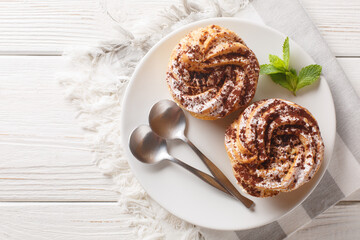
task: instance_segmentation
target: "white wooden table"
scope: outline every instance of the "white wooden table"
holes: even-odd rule
[[[1,0],[0,5],[0,150],[1,154],[0,169],[0,239],[122,239],[117,228],[122,224],[118,218],[117,195],[112,189],[112,181],[100,173],[91,160],[91,150],[83,142],[84,133],[77,124],[75,117],[76,113],[73,107],[64,100],[62,90],[54,76],[57,71],[61,71],[64,60],[60,53],[68,46],[77,45],[92,45],[111,36],[111,29],[104,29],[100,23],[105,16],[97,0],[17,0]],[[358,94],[360,94],[360,0],[303,0],[303,4],[318,27],[347,74]],[[360,193],[359,191],[325,212],[289,238],[294,239],[360,239]],[[153,14],[156,8],[168,5],[170,0],[154,1],[136,0],[132,4],[130,19],[143,14]]]

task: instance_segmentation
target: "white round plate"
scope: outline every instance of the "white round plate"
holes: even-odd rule
[[[212,24],[224,27],[236,32],[255,53],[260,64],[268,63],[268,54],[275,54],[282,57],[282,45],[286,36],[277,31],[265,26],[232,18],[215,18],[201,21],[188,25],[172,33],[163,39],[152,48],[137,66],[124,97],[121,126],[122,135],[121,140],[126,152],[130,166],[133,172],[147,193],[164,208],[175,215],[191,223],[204,227],[221,230],[242,230],[260,226],[272,222],[287,213],[302,202],[310,194],[322,177],[329,163],[333,148],[335,136],[335,114],[333,100],[326,80],[322,78],[314,84],[299,90],[296,97],[287,90],[272,82],[268,76],[260,76],[254,101],[266,98],[280,98],[289,100],[307,108],[316,118],[320,127],[325,146],[325,155],[323,164],[314,178],[308,183],[296,190],[288,193],[281,193],[275,197],[262,199],[249,196],[256,204],[254,211],[250,211],[239,202],[205,183],[184,169],[174,164],[162,164],[158,166],[148,166],[136,160],[131,153],[128,146],[129,137],[134,128],[142,124],[148,124],[148,114],[153,104],[162,99],[171,99],[165,80],[166,76],[167,66],[171,52],[181,38],[194,29]],[[207,121],[196,119],[186,113],[188,125],[187,136],[198,148],[216,164],[241,192],[232,173],[232,168],[224,146],[224,132],[227,126],[239,115],[238,111],[224,119],[215,121]],[[198,157],[185,144],[178,143],[169,145],[170,151],[173,155],[205,172],[210,173]],[[294,42],[290,39],[290,65],[299,71],[303,67],[314,63],[311,57]]]

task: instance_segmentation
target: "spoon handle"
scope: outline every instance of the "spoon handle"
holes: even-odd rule
[[[183,167],[201,179],[205,182],[222,191],[227,194],[232,195],[220,184],[219,184],[217,180],[213,177],[193,167],[177,159],[172,157],[172,158],[168,159],[175,163]]]
[[[189,145],[200,158],[204,163],[213,175],[219,182],[224,188],[226,188],[229,193],[236,198],[242,202],[246,207],[250,208],[254,205],[253,201],[240,194],[237,190],[228,179],[215,164],[204,155],[188,138],[185,137],[180,140],[182,140]]]

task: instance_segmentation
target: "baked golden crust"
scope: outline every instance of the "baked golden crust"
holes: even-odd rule
[[[245,108],[251,101],[255,94],[259,73],[259,64],[255,55],[235,33],[227,29],[215,25],[211,25],[191,32],[180,41],[171,54],[167,75],[167,83],[171,94],[174,100],[180,107],[189,112],[194,116],[201,119],[212,120],[221,118],[240,108]]]
[[[288,192],[296,189],[311,179],[315,174],[319,168],[323,160],[324,150],[324,146],[318,125],[315,119],[308,110],[294,103],[280,99],[269,99],[256,102],[247,107],[241,115],[230,125],[225,134],[225,146],[233,168],[233,172],[240,186],[249,194],[258,197],[266,197],[273,196],[281,192]]]

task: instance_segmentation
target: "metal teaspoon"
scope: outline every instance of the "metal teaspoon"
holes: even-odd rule
[[[209,160],[184,134],[186,126],[186,122],[185,115],[183,111],[175,102],[168,100],[161,100],[153,106],[150,112],[149,117],[149,121],[151,129],[157,134],[162,137],[166,139],[179,139],[188,144],[200,158],[204,163],[213,175],[219,182],[223,187],[227,189],[229,193],[242,202],[245,206],[249,208],[253,206],[254,202],[239,193],[237,190],[227,178],[216,165]]]
[[[168,154],[166,140],[154,133],[148,125],[141,125],[135,129],[132,133],[130,137],[129,146],[132,153],[138,160],[144,163],[149,164],[157,164],[164,161],[168,161],[173,162],[183,167],[194,174],[202,180],[225,193],[229,194],[227,190],[220,185],[215,178],[173,157],[169,153]]]

